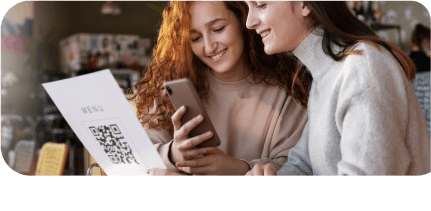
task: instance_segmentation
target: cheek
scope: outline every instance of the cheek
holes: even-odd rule
[[[242,41],[243,43],[243,38],[242,33],[240,29],[241,25],[240,27],[239,25],[235,27],[228,33],[226,33],[226,43],[237,46],[237,45],[241,45]]]
[[[199,58],[201,57],[199,50],[199,48],[198,44],[192,44],[191,48],[193,53],[193,54]]]

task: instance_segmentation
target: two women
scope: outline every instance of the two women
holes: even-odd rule
[[[266,53],[272,55],[290,50],[309,70],[313,79],[308,101],[308,120],[300,140],[288,153],[288,160],[279,170],[271,163],[263,164],[257,163],[246,175],[272,175],[276,173],[282,175],[419,175],[430,173],[430,141],[423,114],[411,84],[415,76],[415,66],[406,54],[392,44],[380,38],[364,24],[353,16],[344,2],[247,2],[249,9],[246,25],[260,36]],[[170,173],[170,171],[151,170],[153,174]],[[296,70],[295,75],[303,75]],[[295,96],[294,89],[291,95]]]
[[[287,153],[298,141],[307,120],[305,107],[308,96],[309,78],[301,67],[299,74],[295,74],[297,63],[283,52],[272,55],[266,55],[258,34],[246,29],[247,5],[243,2],[169,2],[163,12],[163,22],[160,28],[157,44],[154,49],[152,61],[144,78],[136,85],[138,93],[134,96],[138,116],[170,172],[193,174],[230,175],[236,174],[243,175],[257,164],[271,163],[277,170],[287,161]],[[175,111],[163,87],[163,82],[188,77],[194,84],[222,142],[220,147],[204,148],[193,147],[209,138],[213,134],[205,134],[195,137],[188,137],[189,131],[204,120],[198,117],[188,122],[180,122],[181,116],[186,112],[186,108]]]

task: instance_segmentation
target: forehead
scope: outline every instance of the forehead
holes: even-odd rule
[[[256,1],[245,1],[245,2],[248,6],[252,5],[257,4]]]
[[[224,2],[218,1],[209,1],[211,2],[205,1],[207,2],[201,1],[196,1],[191,4],[190,10],[192,25],[194,27],[199,27],[204,25],[208,22],[213,20],[217,18],[221,18],[225,19],[230,20],[235,17],[232,11],[230,11],[227,7]]]

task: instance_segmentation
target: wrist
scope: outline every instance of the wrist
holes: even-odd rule
[[[251,170],[249,165],[246,161],[242,160],[237,160],[238,162],[237,166],[237,170],[236,174],[239,175],[244,175],[250,170]]]

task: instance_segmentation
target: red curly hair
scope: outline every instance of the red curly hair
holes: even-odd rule
[[[154,108],[154,101],[164,88],[163,83],[167,81],[184,78],[189,78],[194,85],[201,99],[205,97],[209,90],[209,84],[204,71],[207,66],[194,55],[191,48],[190,30],[191,28],[191,16],[189,10],[191,2],[178,2],[174,1],[168,3],[165,7],[162,14],[163,21],[160,27],[157,43],[153,49],[152,60],[145,75],[135,86],[137,92],[127,99],[136,101],[136,111],[141,120],[142,124],[148,128],[157,128],[168,130],[173,127],[171,118],[175,111],[166,92],[162,97],[162,101]],[[273,55],[267,55],[264,51],[264,46],[259,35],[252,31],[247,29],[245,24],[248,12],[248,6],[243,2],[225,2],[227,8],[235,14],[240,23],[244,41],[244,47],[245,63],[250,70],[255,83],[264,83],[270,85],[278,86],[283,89],[305,108],[308,100],[308,94],[310,87],[310,77],[306,73],[304,68],[300,68],[299,74],[295,75],[295,69],[299,67],[297,63],[285,53]]]

